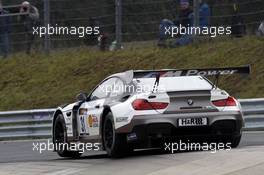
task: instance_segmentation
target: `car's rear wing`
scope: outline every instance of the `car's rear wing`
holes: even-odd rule
[[[247,66],[236,67],[220,68],[215,68],[195,69],[173,69],[153,70],[139,70],[133,71],[133,78],[153,78],[157,77],[157,74],[160,77],[170,77],[189,76],[217,76],[224,75],[243,74],[250,74],[251,70],[251,68],[248,64]]]

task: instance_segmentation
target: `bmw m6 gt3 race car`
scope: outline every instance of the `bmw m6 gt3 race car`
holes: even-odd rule
[[[191,69],[179,70],[175,69],[127,71],[109,76],[96,86],[88,96],[82,93],[77,96],[77,102],[59,107],[54,114],[53,121],[53,142],[56,146],[61,143],[100,143],[102,149],[106,151],[110,157],[117,157],[129,152],[137,148],[150,148],[160,146],[167,139],[190,139],[195,138],[208,141],[225,142],[230,142],[232,147],[237,147],[241,138],[241,129],[244,124],[243,117],[240,105],[236,99],[207,79],[206,76],[216,76],[216,80],[219,76],[225,75],[242,74],[250,74],[250,66],[244,66],[242,67],[202,69]],[[54,149],[61,157],[76,157],[82,155],[78,151],[65,148],[59,146]]]

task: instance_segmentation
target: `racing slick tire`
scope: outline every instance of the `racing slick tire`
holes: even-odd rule
[[[241,139],[241,135],[237,136],[233,136],[231,140],[231,147],[234,148],[238,147],[239,144]]]
[[[67,138],[66,126],[63,115],[61,114],[59,114],[55,120],[54,125],[54,143],[57,147],[57,149],[55,149],[57,153],[60,157],[77,158],[81,156],[83,154],[78,151],[71,151],[67,150],[67,147],[63,146],[63,144],[66,145],[66,144],[70,145],[66,142]]]
[[[106,116],[104,120],[103,129],[103,134],[102,132],[103,140],[103,145],[108,155],[113,158],[117,158],[125,156],[133,152],[133,148],[127,143],[126,136],[125,134],[117,134],[115,131],[113,115],[110,111]]]
[[[223,138],[223,141],[225,144],[229,144],[231,148],[235,148],[238,147],[239,144],[241,139],[241,135],[237,135],[239,136],[231,136]]]

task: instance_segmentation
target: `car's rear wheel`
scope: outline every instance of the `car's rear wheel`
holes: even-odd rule
[[[241,139],[241,135],[237,135],[239,136],[227,136],[223,138],[222,139],[222,143],[223,141],[226,146],[228,144],[231,148],[235,148],[238,147]]]
[[[106,151],[109,156],[115,158],[124,156],[128,154],[129,153],[131,153],[132,149],[128,144],[126,139],[126,135],[124,134],[117,134],[115,131],[114,122],[113,117],[111,112],[109,112],[106,116],[104,121],[103,128],[103,141],[104,147]]]
[[[77,158],[81,156],[82,154],[77,151],[69,151],[66,147],[70,145],[66,142],[67,135],[66,130],[66,126],[62,114],[59,114],[55,120],[54,125],[54,143],[56,147],[56,151],[59,156],[62,157],[66,157]]]
[[[241,140],[241,135],[237,136],[233,136],[231,140],[231,147],[234,148],[238,147]]]

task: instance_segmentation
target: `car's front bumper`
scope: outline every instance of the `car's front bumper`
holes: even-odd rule
[[[209,135],[213,136],[218,135],[239,135],[244,124],[242,113],[237,111],[233,111],[231,112],[219,112],[197,113],[168,114],[148,115],[144,115],[134,116],[130,123],[124,126],[117,129],[116,130],[117,133],[125,133],[127,134],[132,133],[136,134],[137,139],[146,139],[146,137],[161,137],[176,136],[180,137],[189,136],[201,136],[205,135],[209,136]],[[198,118],[201,117],[206,117],[208,122],[208,126],[179,126],[178,121],[179,119],[188,118]]]

